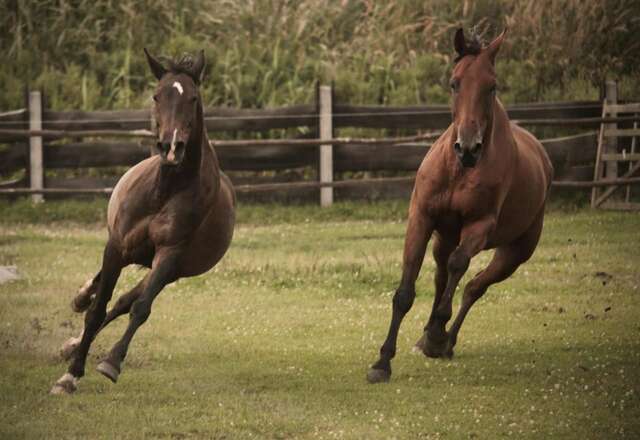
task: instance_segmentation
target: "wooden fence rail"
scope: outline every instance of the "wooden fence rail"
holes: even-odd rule
[[[411,183],[415,180],[415,176],[404,176],[400,177],[376,178],[355,179],[329,182],[307,181],[282,183],[247,185],[234,185],[235,192],[261,192],[285,190],[300,188],[335,188],[357,186],[363,186],[379,184],[400,183]],[[86,189],[78,188],[74,189],[64,188],[42,188],[38,189],[24,188],[0,188],[0,194],[110,194],[113,190],[112,186],[104,188],[98,188]],[[606,187],[633,184],[640,184],[640,177],[636,178],[627,178],[595,181],[591,182],[559,181],[552,182],[552,186],[556,187],[575,188],[584,188],[589,189],[595,187]]]
[[[271,130],[305,127],[310,139],[213,140],[222,168],[231,172],[286,170],[319,166],[319,145],[331,145],[331,169],[333,173],[354,172],[415,172],[434,139],[450,124],[450,107],[442,105],[396,107],[378,106],[357,106],[329,101],[328,110],[333,131],[348,128],[383,129],[397,132],[418,131],[421,135],[372,139],[368,138],[320,137],[320,103],[268,109],[245,109],[211,108],[205,110],[206,129],[214,139],[221,132],[249,132],[266,134]],[[33,173],[32,156],[29,152],[28,140],[38,136],[43,139],[41,167],[45,170],[131,166],[148,156],[153,137],[149,110],[124,110],[91,112],[42,110],[41,130],[29,130],[29,117],[34,110],[22,109],[0,114],[0,145],[0,174],[12,175],[24,168],[29,176]],[[510,118],[522,125],[595,129],[602,123],[632,124],[640,119],[637,114],[619,114],[614,118],[602,118],[602,104],[598,101],[581,101],[511,105],[507,107]],[[597,143],[597,131],[587,131],[581,134],[541,140],[556,169],[556,187],[590,188]],[[23,177],[0,186],[0,194],[106,194],[113,179],[62,179],[45,175],[43,188],[16,188],[26,183]],[[368,185],[396,184],[409,185],[413,177],[397,177],[390,180],[366,179],[319,182],[310,181],[237,186],[239,192],[255,192],[297,189],[364,187]]]
[[[335,128],[349,127],[383,129],[442,130],[450,123],[451,115],[449,107],[441,105],[397,107],[377,106],[355,106],[337,103],[333,105],[332,116]],[[303,127],[316,127],[319,115],[315,105],[297,105],[271,109],[249,109],[211,108],[205,110],[206,127],[209,132],[237,131],[248,132],[261,132],[276,129]],[[43,109],[42,115],[43,129],[64,132],[82,131],[89,132],[131,132],[134,137],[137,130],[150,130],[150,110],[122,110],[89,112],[81,111],[50,111]],[[523,104],[507,106],[508,116],[524,125],[538,125],[575,124],[588,128],[596,128],[601,122],[601,103],[596,101]],[[0,142],[12,142],[22,140],[24,136],[22,132],[4,131],[9,130],[24,130],[28,128],[27,116],[29,110],[21,109],[13,112],[0,113]],[[95,136],[105,136],[109,133],[100,133]]]
[[[430,134],[409,137],[372,139],[348,138],[335,138],[330,141],[334,147],[334,171],[415,171],[430,147],[429,141],[438,135]],[[327,142],[321,139],[297,139],[291,140],[212,141],[224,169],[231,171],[281,170],[315,165],[317,146]],[[73,142],[65,144],[44,143],[44,161],[47,169],[125,166],[131,166],[149,156],[149,144],[142,142],[118,142],[93,141],[89,142]],[[587,162],[595,157],[597,132],[589,132],[578,135],[542,140],[555,166],[560,170],[568,166]],[[25,168],[29,154],[23,144],[13,144],[0,152],[0,173],[7,174]]]

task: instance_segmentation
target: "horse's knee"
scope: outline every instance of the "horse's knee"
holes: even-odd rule
[[[469,302],[472,304],[480,298],[487,291],[487,287],[483,285],[478,279],[474,278],[466,285],[463,295],[463,302]]]
[[[120,296],[114,305],[113,308],[114,311],[125,313],[130,310],[133,301],[129,294],[125,294],[125,295]]]
[[[151,305],[148,301],[142,300],[136,300],[132,305],[130,312],[130,316],[132,320],[136,321],[138,325],[142,324],[147,320],[150,315],[151,311]]]
[[[466,252],[459,248],[451,254],[448,260],[447,265],[447,269],[450,274],[463,274],[468,268],[470,261],[470,259]]]
[[[401,313],[405,314],[409,311],[413,304],[415,297],[415,288],[399,287],[396,291],[393,298],[393,307]]]
[[[433,257],[435,261],[438,266],[446,266],[448,259],[452,252],[451,246],[445,244],[439,239],[433,241],[434,243],[432,253]]]
[[[100,326],[104,320],[106,316],[106,307],[100,307],[94,302],[87,312],[85,316],[85,331],[91,334],[95,333]]]

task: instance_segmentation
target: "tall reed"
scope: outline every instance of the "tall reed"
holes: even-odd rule
[[[23,106],[23,86],[44,87],[54,108],[102,109],[147,106],[152,82],[142,55],[142,47],[172,56],[204,47],[209,64],[203,92],[207,105],[262,107],[312,101],[316,81],[335,81],[338,99],[358,103],[402,104],[441,103],[448,101],[446,86],[452,60],[452,37],[455,27],[476,25],[490,37],[509,25],[509,38],[497,67],[501,80],[501,97],[506,101],[597,98],[599,85],[607,77],[621,79],[629,95],[640,96],[640,38],[640,7],[637,0],[503,0],[493,1],[397,0],[389,3],[370,0],[181,0],[177,1],[123,0],[10,0],[0,3],[0,52],[4,61],[0,66],[0,110]]]

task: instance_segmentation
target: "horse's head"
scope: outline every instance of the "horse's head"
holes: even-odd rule
[[[158,137],[155,151],[161,156],[163,164],[174,166],[179,165],[183,161],[189,146],[201,147],[195,144],[202,134],[202,104],[198,88],[205,63],[203,50],[194,58],[184,57],[178,62],[169,61],[167,68],[144,49],[151,71],[159,81],[153,96],[154,104],[154,112]]]
[[[457,30],[454,41],[455,49],[458,54],[450,83],[452,94],[452,108],[455,142],[453,147],[458,158],[464,167],[473,167],[480,158],[488,129],[491,128],[496,89],[495,58],[506,33],[506,29],[492,42],[484,48],[476,38],[466,41],[462,28]]]

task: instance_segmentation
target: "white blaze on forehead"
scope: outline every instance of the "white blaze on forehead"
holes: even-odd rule
[[[180,82],[176,81],[175,81],[172,86],[177,89],[180,95],[184,94],[183,93],[183,88]]]

